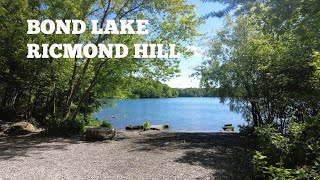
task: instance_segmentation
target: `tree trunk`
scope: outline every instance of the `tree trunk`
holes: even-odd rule
[[[251,103],[251,109],[252,107],[251,111],[254,125],[252,126],[257,127],[259,126],[257,115],[256,112],[256,103],[252,102]]]

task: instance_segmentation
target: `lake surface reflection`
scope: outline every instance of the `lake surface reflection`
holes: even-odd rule
[[[116,100],[116,107],[112,108],[104,108],[94,116],[101,120],[107,117],[117,129],[123,129],[128,125],[142,125],[147,120],[151,122],[151,124],[168,124],[171,131],[200,132],[213,132],[222,131],[223,126],[230,123],[234,125],[238,132],[238,125],[245,124],[245,122],[241,115],[230,111],[228,104],[222,104],[219,102],[219,98],[201,98],[194,97],[190,98],[174,98],[152,99],[121,100]]]

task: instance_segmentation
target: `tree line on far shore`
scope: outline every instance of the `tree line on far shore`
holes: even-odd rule
[[[132,87],[128,93],[127,97],[134,99],[143,98],[166,98],[187,97],[217,97],[218,95],[218,88],[214,89],[196,88],[172,88],[166,84],[162,83],[159,81],[150,79],[142,78],[134,78],[128,83],[132,83]]]
[[[179,88],[177,89],[179,93],[179,97],[218,97],[218,88],[213,89],[199,88]]]
[[[169,87],[167,84],[164,84],[159,81],[145,78],[133,78],[130,82],[132,85],[132,87],[128,93],[128,97],[132,99],[145,98],[171,98],[178,97],[179,93],[177,89]]]

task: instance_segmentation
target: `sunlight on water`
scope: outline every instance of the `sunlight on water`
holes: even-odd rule
[[[230,111],[228,105],[220,103],[218,98],[172,98],[168,99],[148,99],[126,100],[116,100],[117,106],[113,108],[104,108],[94,116],[101,120],[108,117],[116,128],[123,129],[128,125],[142,125],[147,120],[151,122],[151,124],[168,124],[171,131],[205,132],[213,132],[222,131],[223,124],[233,124],[238,132],[238,125],[245,124],[245,122],[241,115]]]

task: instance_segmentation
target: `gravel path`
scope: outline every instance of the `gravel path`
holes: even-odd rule
[[[0,134],[0,179],[242,179],[247,172],[247,151],[243,140],[237,134],[229,133],[184,133],[162,132],[121,132],[117,141],[92,142],[90,143],[74,139],[50,138],[46,138],[34,136],[22,137],[6,137]]]

